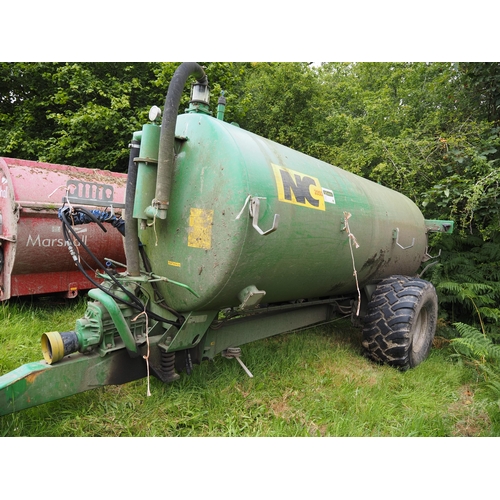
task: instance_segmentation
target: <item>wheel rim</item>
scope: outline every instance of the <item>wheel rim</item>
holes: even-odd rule
[[[428,312],[426,307],[422,307],[415,321],[414,328],[412,346],[412,352],[416,353],[420,351],[424,344],[426,339],[428,327]]]

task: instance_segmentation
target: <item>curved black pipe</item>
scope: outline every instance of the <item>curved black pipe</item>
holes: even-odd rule
[[[138,140],[132,140],[130,147],[130,151],[128,168],[127,181],[125,200],[125,226],[126,230],[124,247],[126,258],[127,270],[131,276],[140,276],[139,247],[139,243],[137,221],[133,217],[133,211],[136,188],[137,174],[138,168],[134,159],[139,157],[140,145]]]
[[[179,106],[183,90],[188,78],[192,75],[196,78],[199,83],[206,84],[207,78],[203,69],[200,65],[194,62],[183,62],[176,70],[171,81],[167,92],[162,120],[159,148],[157,179],[155,198],[152,206],[160,211],[164,211],[168,208],[170,197],[174,156],[175,129]],[[166,218],[165,212],[158,212],[158,218]]]

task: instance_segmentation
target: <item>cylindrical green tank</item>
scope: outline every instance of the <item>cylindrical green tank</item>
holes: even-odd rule
[[[421,264],[427,245],[426,227],[423,216],[415,204],[404,195],[202,113],[188,113],[178,117],[176,131],[178,149],[176,158],[170,203],[166,221],[154,217],[139,233],[155,273],[191,287],[200,297],[177,285],[163,282],[159,286],[169,305],[179,311],[211,310],[238,306],[242,300],[242,291],[251,285],[265,294],[263,302],[270,303],[353,294],[359,288],[394,274],[413,275]],[[277,225],[277,229],[262,235]]]

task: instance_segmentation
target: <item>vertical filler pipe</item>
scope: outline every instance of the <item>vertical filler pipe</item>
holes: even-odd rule
[[[156,216],[161,219],[166,219],[169,204],[172,180],[174,156],[175,129],[178,111],[183,90],[188,78],[192,75],[197,79],[198,83],[207,84],[207,78],[203,69],[200,65],[194,62],[183,62],[176,70],[169,85],[165,101],[164,111],[162,119],[160,141],[159,146],[157,180],[156,187],[155,198],[152,202],[153,209],[156,209]]]
[[[139,150],[140,144],[138,140],[134,137],[130,145],[130,154],[129,159],[127,181],[125,203],[125,239],[124,248],[126,257],[127,271],[132,276],[140,276],[139,248],[139,244],[137,220],[133,218],[133,211],[136,188],[137,174],[137,165],[134,160],[139,156]]]

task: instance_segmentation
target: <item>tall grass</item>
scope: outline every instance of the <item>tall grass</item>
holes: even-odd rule
[[[266,339],[242,347],[242,359],[255,377],[249,378],[234,359],[218,358],[195,367],[190,377],[184,373],[179,381],[169,386],[151,378],[151,396],[147,398],[146,379],[124,385],[101,388],[0,418],[0,436],[313,436],[496,436],[500,434],[500,421],[486,400],[478,396],[479,379],[473,368],[453,360],[445,348],[433,349],[428,360],[415,369],[403,373],[389,367],[377,365],[362,357],[360,332],[345,319],[331,324]],[[24,363],[41,359],[39,339],[43,331],[71,329],[84,311],[84,301],[69,304],[33,303],[20,302],[2,305],[0,311],[0,375]]]

